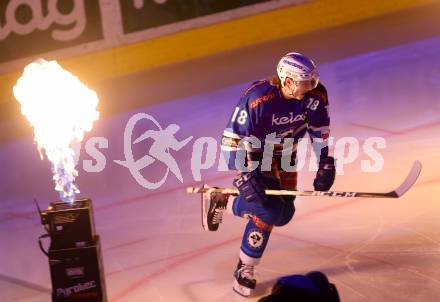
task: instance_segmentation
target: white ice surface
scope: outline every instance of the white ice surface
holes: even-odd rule
[[[368,159],[360,145],[360,155],[354,162],[344,166],[344,175],[338,175],[333,190],[390,191],[403,180],[415,158],[422,162],[424,169],[417,183],[402,199],[361,199],[297,198],[295,218],[286,226],[274,230],[264,257],[259,268],[257,295],[247,301],[255,301],[268,291],[278,276],[289,274],[299,274],[314,270],[324,271],[340,291],[342,301],[437,301],[440,294],[440,219],[439,190],[440,178],[440,37],[431,39],[325,64],[320,67],[322,81],[326,84],[330,97],[333,136],[337,139],[347,135],[358,138],[361,144],[368,137],[381,136],[386,138],[387,148],[380,150],[386,163],[379,173],[365,173],[361,171],[361,159]],[[80,156],[78,184],[83,196],[93,198],[97,231],[101,235],[107,288],[110,301],[242,301],[231,289],[233,269],[236,263],[244,223],[243,219],[227,216],[217,233],[202,232],[199,196],[186,194],[184,187],[202,183],[194,180],[190,162],[193,144],[196,139],[205,136],[218,139],[242,91],[248,82],[231,87],[118,114],[100,121],[86,138],[102,136],[109,140],[109,148],[101,150],[107,159],[106,168],[100,173],[86,173],[82,165],[84,160],[93,159],[83,149]],[[0,181],[0,301],[50,301],[50,279],[47,259],[37,247],[37,238],[42,230],[33,202],[35,196],[43,208],[56,198],[47,161],[41,161],[30,136],[0,145],[1,172]],[[137,112],[145,112],[155,117],[163,127],[176,122],[181,128],[176,136],[181,140],[193,135],[193,140],[180,151],[173,152],[183,174],[184,183],[180,183],[171,173],[164,186],[154,191],[146,190],[137,183],[127,169],[112,162],[123,159],[123,132],[128,119]],[[202,182],[230,187],[231,172],[218,172],[215,166],[202,172]],[[149,180],[159,179],[165,171],[163,164],[156,163],[142,171]],[[303,172],[298,186],[310,190],[313,172]],[[136,159],[147,153],[145,145],[133,147]],[[153,124],[144,121],[136,129],[138,136]]]

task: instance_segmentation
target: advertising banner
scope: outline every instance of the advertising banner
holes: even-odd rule
[[[123,29],[123,33],[130,33],[168,24],[186,20],[234,9],[249,5],[265,2],[269,2],[269,0],[239,0],[235,1],[213,0],[132,0],[134,1],[119,0],[121,12]]]
[[[0,64],[4,62],[26,57],[37,54],[82,44],[103,39],[103,32],[99,0],[2,0],[0,3]]]

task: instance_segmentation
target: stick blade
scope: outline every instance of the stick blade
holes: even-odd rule
[[[422,165],[420,161],[416,160],[413,165],[408,175],[404,181],[394,192],[395,192],[397,196],[395,197],[399,197],[405,194],[414,184],[418,178],[420,174],[422,169]]]
[[[197,188],[193,187],[187,187],[186,190],[187,193],[196,193],[198,192]]]

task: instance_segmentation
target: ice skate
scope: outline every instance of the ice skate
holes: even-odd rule
[[[223,213],[226,209],[227,204],[228,196],[227,194],[217,193],[213,193],[208,190],[208,192],[202,194],[202,225],[205,231],[217,231],[220,223],[222,222]],[[209,186],[204,185],[205,188],[209,188]]]
[[[251,295],[253,290],[256,286],[256,281],[254,278],[254,266],[250,265],[243,264],[240,259],[236,270],[234,273],[233,290],[239,294],[243,296],[247,297]]]

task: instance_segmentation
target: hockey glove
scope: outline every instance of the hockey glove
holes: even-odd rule
[[[314,189],[317,191],[328,191],[334,183],[336,171],[335,168],[335,162],[333,157],[326,157],[321,159],[319,163],[319,168],[313,183]]]
[[[244,197],[246,201],[251,202],[259,202],[264,204],[267,200],[267,196],[265,195],[265,191],[267,187],[264,182],[263,176],[258,169],[250,172],[242,172],[234,179],[233,184],[239,191],[240,195]]]

